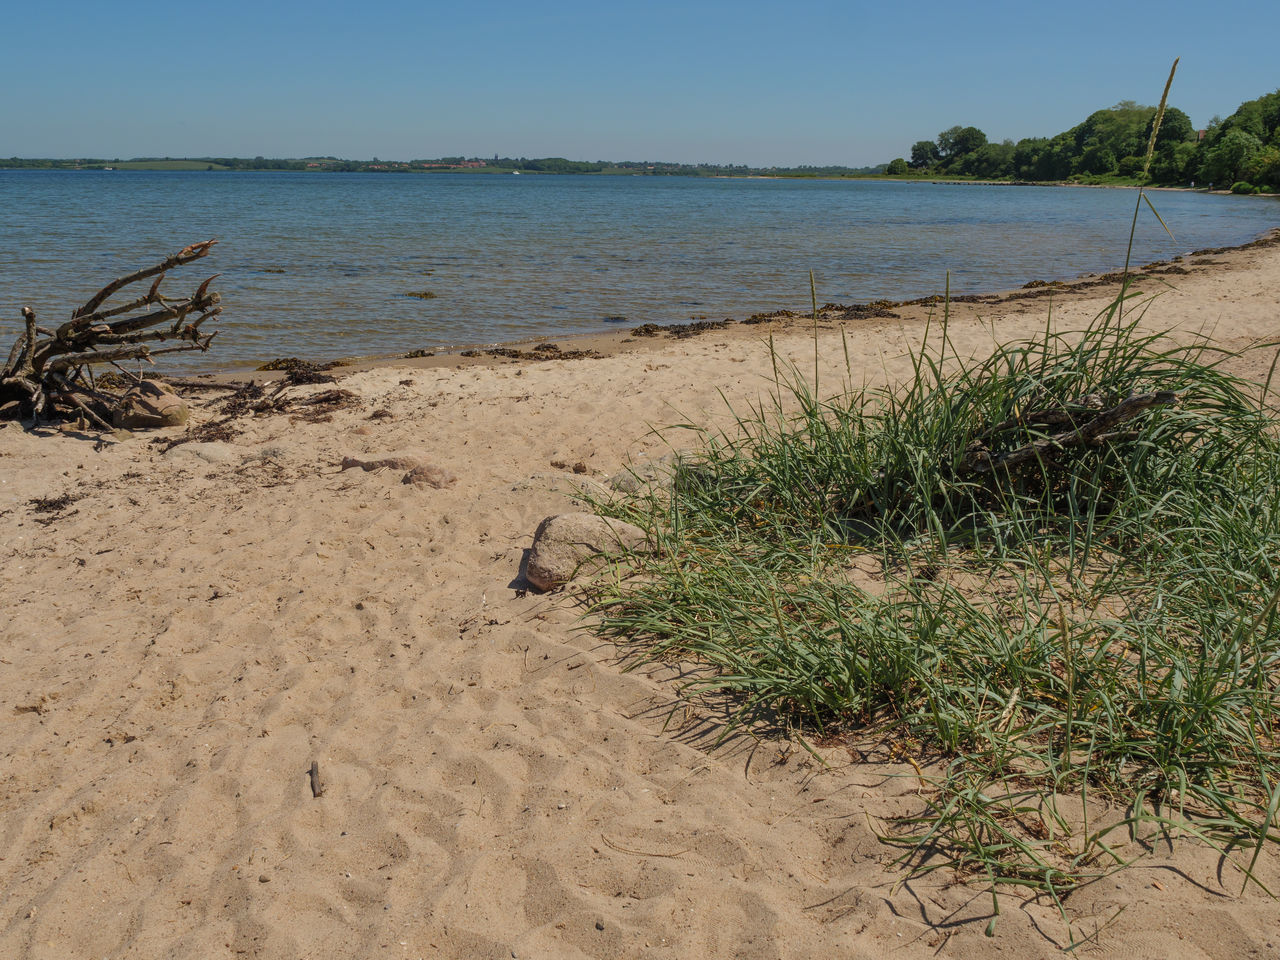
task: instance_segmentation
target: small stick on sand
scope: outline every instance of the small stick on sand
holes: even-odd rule
[[[319,798],[323,793],[323,787],[319,772],[318,761],[312,760],[309,770],[310,784],[312,794],[314,798]]]
[[[629,848],[621,845],[611,840],[605,835],[601,833],[601,838],[604,843],[612,849],[624,853],[639,856],[665,858],[674,859],[688,852],[688,848],[672,853],[647,851]]]

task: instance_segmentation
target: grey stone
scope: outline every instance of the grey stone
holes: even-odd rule
[[[526,567],[526,579],[539,590],[549,590],[567,583],[576,577],[599,570],[609,559],[645,549],[646,539],[644,531],[632,524],[587,513],[570,513],[545,518],[537,529]]]
[[[664,485],[669,483],[674,459],[670,453],[657,458],[639,458],[623,470],[607,479],[609,487],[615,491],[627,495],[636,495],[655,484]]]
[[[154,381],[144,381],[132,387],[126,392],[113,412],[113,427],[129,429],[145,429],[178,426],[186,423],[189,417],[189,408],[181,398]]]

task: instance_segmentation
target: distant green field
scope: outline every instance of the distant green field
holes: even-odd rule
[[[115,169],[128,170],[224,170],[230,169],[223,165],[196,160],[149,160],[147,161],[123,161],[111,164]]]

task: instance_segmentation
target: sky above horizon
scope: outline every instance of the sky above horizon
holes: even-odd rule
[[[1209,19],[1207,6],[1175,0],[1137,10],[1085,0],[1068,7],[998,2],[979,8],[929,0],[903,5],[796,0],[787,7],[763,2],[616,4],[570,1],[540,5],[491,0],[447,4],[386,0],[375,4],[226,0],[215,4],[69,2],[15,5],[6,13],[5,96],[0,102],[0,157],[238,156],[421,159],[460,155],[794,165],[871,165],[909,154],[911,145],[955,124],[978,126],[993,140],[1052,135],[1121,100],[1157,103],[1173,57],[1182,57],[1170,99],[1198,126],[1280,86],[1271,30],[1274,6],[1246,0]]]

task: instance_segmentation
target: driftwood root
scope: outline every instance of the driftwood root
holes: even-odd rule
[[[41,326],[30,306],[21,309],[25,327],[0,370],[0,407],[39,420],[67,416],[83,418],[98,427],[108,430],[122,398],[95,382],[93,367],[111,363],[134,385],[143,379],[118,366],[124,361],[139,360],[150,363],[155,355],[190,350],[206,351],[217,332],[203,333],[200,326],[220,315],[220,295],[208,288],[217,275],[205,279],[190,296],[170,298],[159,291],[167,272],[207,256],[217,241],[210,240],[188,246],[152,266],[112,280],[72,313],[71,319],[52,330]],[[108,301],[125,287],[153,278],[146,292],[118,305],[108,306]]]

